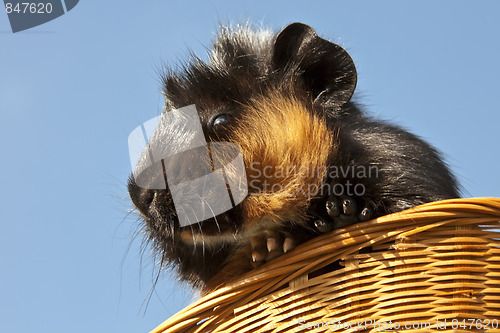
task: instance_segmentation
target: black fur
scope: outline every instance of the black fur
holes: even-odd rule
[[[329,125],[338,130],[339,153],[332,163],[339,166],[378,166],[378,176],[362,180],[367,192],[362,198],[355,198],[358,204],[365,205],[373,210],[374,216],[395,212],[424,203],[459,196],[456,181],[436,150],[414,135],[396,126],[369,117],[350,99],[356,86],[356,70],[350,57],[341,47],[317,36],[312,28],[303,24],[295,23],[286,27],[277,35],[254,32],[246,28],[223,29],[213,46],[213,50],[207,63],[195,57],[179,71],[170,71],[164,75],[164,92],[167,110],[195,104],[208,140],[218,141],[227,134],[223,130],[216,133],[211,123],[215,114],[226,114],[230,117],[224,121],[237,121],[243,105],[256,95],[269,90],[286,90],[314,102],[315,112],[326,114]],[[222,242],[216,247],[186,244],[179,237],[179,228],[171,198],[167,190],[146,190],[139,188],[131,177],[129,184],[130,196],[146,222],[148,236],[164,264],[175,266],[183,279],[198,287],[203,287],[221,268],[240,245],[230,241]],[[241,229],[240,212],[238,207],[218,217],[218,225],[212,219],[194,227],[207,235],[222,232],[237,232]],[[330,179],[330,181],[344,183],[350,179]],[[314,233],[307,233],[306,239],[311,237]],[[288,232],[299,232],[291,228]]]

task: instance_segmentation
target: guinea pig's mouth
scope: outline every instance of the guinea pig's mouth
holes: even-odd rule
[[[178,235],[183,243],[195,246],[199,244],[204,246],[219,245],[222,243],[235,243],[254,235],[264,228],[270,229],[274,229],[279,223],[269,217],[263,217],[257,220],[254,220],[252,224],[241,227],[237,227],[234,223],[230,228],[228,223],[223,230],[217,227],[213,229],[214,221],[210,221],[210,228],[204,227],[198,224],[183,227],[178,230]],[[284,221],[279,221],[282,223],[287,223]]]
[[[219,215],[200,222],[184,226],[178,228],[176,233],[182,242],[188,244],[204,244],[226,242],[233,242],[239,238],[242,231],[242,226],[237,222],[241,220],[241,213],[239,207],[234,207],[225,213]]]
[[[226,232],[215,234],[211,234],[205,233],[193,228],[183,228],[179,234],[181,241],[186,244],[193,245],[201,244],[206,245],[214,245],[222,243],[231,243],[239,240],[240,238],[238,233]]]

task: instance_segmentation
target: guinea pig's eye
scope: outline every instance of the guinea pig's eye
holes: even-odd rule
[[[223,127],[228,125],[230,122],[230,117],[229,115],[225,113],[221,113],[221,114],[216,115],[212,118],[211,122],[211,126],[213,130],[216,130]]]

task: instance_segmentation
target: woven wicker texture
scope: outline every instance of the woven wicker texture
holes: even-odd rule
[[[335,332],[500,332],[500,234],[492,230],[500,227],[500,199],[490,198],[474,199],[456,199],[431,203],[331,232],[303,244],[295,250],[251,272],[232,285],[212,292],[160,325],[154,332]]]

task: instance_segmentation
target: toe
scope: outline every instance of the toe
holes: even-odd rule
[[[342,209],[344,214],[347,215],[353,215],[356,213],[357,207],[355,200],[353,198],[345,196],[345,197],[342,198]]]
[[[256,250],[252,251],[252,261],[251,263],[254,268],[258,267],[263,264],[265,259],[266,259],[266,253],[261,251],[257,251]]]
[[[278,249],[281,238],[279,233],[273,230],[266,230],[264,233],[264,237],[266,240],[266,246],[269,253]]]
[[[332,229],[333,231],[333,224],[330,222],[328,222],[324,219],[320,217],[317,217],[314,222],[314,225],[317,230],[322,233],[326,233],[331,231]]]
[[[296,245],[295,240],[291,237],[286,237],[283,243],[283,252],[286,253],[294,249]]]
[[[326,210],[329,216],[333,218],[339,216],[340,214],[339,202],[336,196],[331,195],[328,199],[326,203]]]
[[[373,210],[368,207],[364,207],[358,216],[359,221],[364,222],[362,221],[367,221],[371,219],[373,215]]]
[[[278,250],[278,241],[274,238],[271,237],[267,239],[267,248],[268,252],[271,252],[276,250],[277,248]]]

